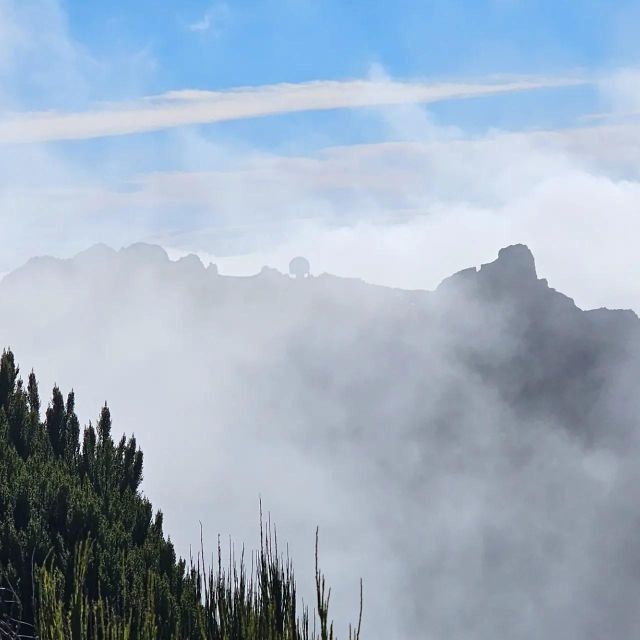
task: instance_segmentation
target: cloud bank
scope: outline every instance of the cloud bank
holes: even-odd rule
[[[640,147],[640,127],[606,126],[550,132],[522,133],[489,133],[475,138],[442,136],[436,127],[430,140],[331,147],[287,156],[255,151],[248,153],[192,135],[180,135],[165,154],[186,159],[184,169],[136,174],[110,182],[97,178],[89,166],[83,173],[33,158],[34,147],[27,146],[7,164],[7,180],[1,191],[5,270],[38,253],[70,254],[100,240],[118,246],[143,239],[161,244],[179,254],[195,251],[218,264],[223,273],[252,274],[266,264],[285,270],[291,255],[306,254],[317,271],[329,271],[386,285],[410,288],[434,288],[440,279],[472,262],[486,261],[507,243],[526,242],[535,251],[540,267],[554,287],[571,292],[582,306],[640,307],[635,275],[640,192],[637,159]],[[43,235],[29,232],[37,226],[48,231]]]
[[[170,264],[161,248],[136,245],[116,254],[103,246],[83,253],[73,261],[37,260],[0,284],[0,330],[10,335],[24,371],[36,367],[44,394],[54,381],[77,392],[79,416],[86,422],[108,397],[116,431],[134,432],[145,452],[145,492],[164,510],[166,526],[181,553],[187,554],[204,523],[206,549],[215,548],[217,532],[255,548],[258,495],[277,522],[280,539],[288,541],[304,596],[313,594],[313,532],[320,525],[322,565],[334,588],[332,600],[341,632],[357,608],[357,577],[365,578],[364,636],[374,639],[459,640],[566,638],[604,637],[619,640],[637,636],[637,534],[637,441],[619,435],[636,422],[637,394],[628,392],[637,376],[637,367],[627,372],[616,348],[628,335],[586,330],[595,314],[584,314],[536,279],[534,273],[500,267],[495,281],[506,295],[495,303],[453,284],[435,294],[385,290],[324,275],[298,282],[268,270],[256,278],[223,278],[192,257]],[[588,448],[582,437],[592,425],[598,437]]]

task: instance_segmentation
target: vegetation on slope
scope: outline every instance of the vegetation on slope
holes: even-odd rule
[[[242,557],[237,563],[233,557],[224,569],[219,548],[217,568],[206,570],[203,553],[189,563],[177,557],[170,539],[164,537],[162,511],[153,512],[152,505],[139,489],[142,480],[143,456],[134,437],[113,441],[110,411],[105,404],[95,427],[91,423],[81,432],[72,392],[65,398],[56,386],[43,420],[36,376],[30,373],[26,389],[11,351],[4,351],[0,363],[0,638],[35,636],[44,640],[297,640],[333,638],[333,628],[328,618],[329,593],[316,563],[317,616],[298,610],[295,581],[290,561],[282,557],[269,527],[248,573]],[[349,630],[349,638],[359,638],[359,628]]]

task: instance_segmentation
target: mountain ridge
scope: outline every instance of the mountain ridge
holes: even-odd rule
[[[125,246],[117,250],[103,243],[98,243],[68,258],[59,258],[47,255],[31,257],[26,263],[7,273],[0,279],[0,286],[5,280],[9,283],[18,278],[37,275],[48,269],[59,271],[72,270],[80,267],[85,268],[110,266],[120,268],[156,267],[176,272],[180,270],[197,277],[205,274],[231,282],[259,281],[268,279],[273,282],[286,282],[292,279],[289,275],[265,265],[258,273],[246,276],[220,274],[217,265],[212,262],[205,264],[198,255],[191,253],[172,260],[165,248],[156,244],[140,242]],[[310,280],[331,280],[344,283],[349,282],[385,291],[396,291],[405,294],[429,294],[445,291],[453,285],[474,287],[484,293],[516,293],[520,291],[530,292],[534,287],[558,294],[572,303],[578,309],[585,312],[622,312],[639,320],[638,315],[632,308],[611,308],[603,306],[586,309],[577,306],[570,296],[549,286],[547,278],[538,278],[534,255],[526,244],[518,243],[501,248],[495,260],[462,269],[445,278],[433,289],[408,289],[371,283],[360,278],[339,276],[326,272],[311,276]]]
[[[603,429],[596,424],[600,410],[596,390],[609,385],[619,367],[640,366],[640,322],[633,310],[605,309],[581,310],[570,297],[549,287],[547,280],[538,277],[533,254],[525,244],[503,247],[495,260],[454,273],[433,291],[391,288],[326,273],[299,280],[267,267],[253,277],[223,276],[192,254],[173,261],[161,246],[139,243],[116,251],[100,244],[69,259],[35,258],[0,282],[0,295],[14,303],[3,315],[14,322],[19,334],[37,336],[47,329],[62,334],[75,326],[74,333],[92,345],[119,326],[123,337],[138,327],[155,327],[165,341],[210,344],[204,352],[218,353],[218,343],[253,345],[256,353],[267,353],[274,362],[296,353],[292,366],[306,372],[309,362],[324,362],[327,373],[344,357],[336,349],[338,344],[345,353],[362,348],[374,358],[391,349],[391,362],[403,359],[416,369],[401,372],[406,384],[413,385],[429,349],[452,350],[449,360],[459,361],[494,390],[520,418],[537,416],[567,424],[590,436]],[[370,376],[355,365],[354,377]],[[153,352],[160,347],[151,344],[144,347]],[[139,335],[135,339],[143,346],[146,340]],[[120,345],[122,338],[114,335],[111,339]],[[375,385],[390,384],[380,377]],[[319,339],[325,346],[318,351]]]

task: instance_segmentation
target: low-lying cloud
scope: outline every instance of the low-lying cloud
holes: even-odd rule
[[[166,529],[183,555],[199,538],[198,520],[204,523],[206,549],[214,548],[218,532],[250,547],[256,546],[258,496],[278,524],[280,540],[289,542],[304,597],[313,594],[313,533],[321,526],[321,561],[333,588],[332,600],[341,635],[357,609],[358,577],[365,577],[365,634],[367,638],[486,640],[499,634],[519,640],[588,637],[589,628],[615,640],[631,637],[640,628],[633,598],[639,587],[634,573],[638,437],[624,437],[626,427],[635,425],[636,394],[626,392],[637,373],[616,350],[622,335],[594,330],[588,318],[528,273],[502,284],[507,297],[495,306],[455,287],[433,294],[386,290],[328,276],[295,281],[269,270],[251,279],[220,277],[193,258],[170,264],[161,249],[137,246],[116,254],[99,247],[71,262],[37,261],[0,284],[0,335],[9,337],[24,370],[37,369],[44,392],[56,381],[66,390],[74,386],[80,417],[86,422],[108,398],[114,419],[114,432],[134,432],[146,455],[144,490],[165,513]],[[592,394],[588,382],[598,379],[606,365],[606,377]],[[639,321],[623,313],[623,327]],[[585,441],[592,428],[597,437],[589,446]],[[586,419],[569,421],[574,412]]]

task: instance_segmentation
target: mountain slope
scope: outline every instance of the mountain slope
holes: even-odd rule
[[[228,526],[235,539],[251,540],[258,494],[272,508],[299,558],[316,523],[323,529],[328,570],[343,584],[359,574],[371,585],[368,637],[424,637],[445,638],[582,638],[594,629],[608,638],[628,638],[640,631],[632,595],[640,595],[640,581],[633,568],[640,549],[634,538],[636,457],[638,453],[638,396],[634,386],[640,372],[640,322],[632,311],[582,310],[537,275],[533,256],[522,244],[502,249],[496,261],[455,274],[433,292],[393,290],[324,274],[298,281],[268,269],[251,278],[225,277],[191,257],[173,263],[161,248],[137,245],[118,251],[98,246],[71,260],[36,259],[0,282],[0,334],[45,381],[74,387],[86,404],[76,408],[83,422],[107,396],[125,431],[135,433],[149,457],[144,487],[165,507],[165,520],[184,553],[203,519],[206,532]],[[336,617],[350,615],[354,603],[336,594]],[[184,477],[184,488],[174,486],[167,469]]]

